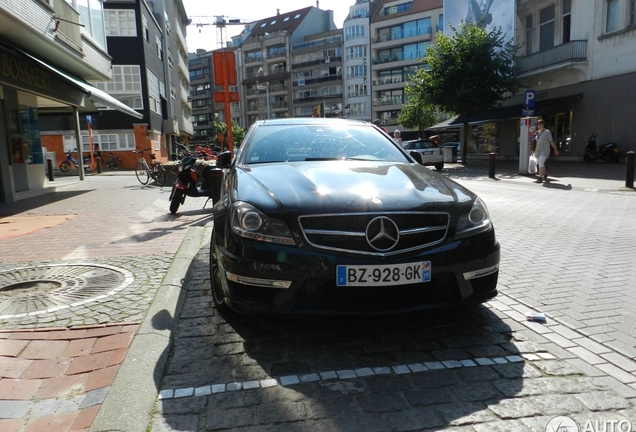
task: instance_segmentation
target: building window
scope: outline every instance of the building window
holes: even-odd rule
[[[356,26],[346,27],[346,34],[345,36],[346,40],[357,38],[361,38],[365,37],[365,26],[359,25]]]
[[[105,151],[130,150],[135,148],[134,133],[116,134],[109,134],[101,133],[98,131],[93,131],[92,136],[93,146],[97,146],[98,150]],[[74,151],[77,147],[74,135],[63,135],[64,152]],[[87,133],[82,133],[81,137],[82,145],[82,149],[85,154],[88,154],[90,150],[90,140]]]
[[[91,82],[91,84],[111,95],[121,102],[133,109],[143,109],[142,89],[140,71],[139,65],[112,65],[112,77],[110,81],[104,82]],[[99,106],[100,109],[107,109],[107,106]]]
[[[391,15],[395,14],[409,11],[412,5],[412,2],[402,4],[394,6],[386,7],[385,7],[382,15]]]
[[[562,31],[562,43],[568,43],[571,39],[571,0],[564,0],[563,5]]]
[[[147,70],[148,92],[148,97],[150,110],[158,114],[162,114],[161,103],[160,95],[161,97],[159,80],[156,75],[152,73],[148,68]]]
[[[136,37],[137,35],[135,17],[135,10],[105,10],[104,13],[106,33],[106,36],[115,36]]]
[[[147,17],[143,15],[142,16],[142,20],[143,36],[145,41],[149,43],[149,33]]]
[[[158,35],[156,36],[155,37],[155,41],[156,51],[158,58],[163,59],[163,53],[161,40]]]
[[[361,58],[365,58],[367,55],[367,51],[366,49],[367,47],[363,45],[358,45],[360,46],[354,46],[349,48],[347,59]]]
[[[539,39],[539,48],[541,51],[549,49],[554,47],[555,23],[555,7],[556,6],[552,5],[548,7],[541,10],[539,16],[540,20]]]
[[[534,15],[530,14],[526,16],[526,41],[525,39],[526,47],[526,56],[532,55],[532,50],[534,34],[533,17]]]
[[[619,0],[607,0],[606,21],[606,27],[605,29],[606,33],[616,32],[619,28]]]
[[[101,0],[76,0],[77,8],[80,15],[80,23],[84,25],[81,28],[81,32],[89,37],[102,49],[106,50],[106,38],[104,28],[104,12]]]
[[[629,0],[629,10],[628,14],[629,22],[629,26],[633,26],[636,25],[636,0]]]

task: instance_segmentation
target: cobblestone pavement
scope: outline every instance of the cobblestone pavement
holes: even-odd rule
[[[244,430],[407,431],[413,430],[496,431],[545,431],[554,416],[568,416],[579,422],[580,430],[622,431],[636,422],[636,341],[633,337],[635,300],[636,261],[634,257],[636,193],[623,187],[624,166],[553,163],[550,185],[533,184],[534,178],[517,174],[516,163],[498,161],[496,181],[488,178],[488,164],[475,162],[468,167],[451,164],[442,172],[478,193],[488,203],[502,248],[499,297],[477,308],[378,318],[265,317],[218,315],[209,294],[208,243],[212,221],[202,199],[189,199],[176,217],[167,213],[168,188],[141,187],[130,173],[94,177],[59,187],[55,197],[38,198],[36,203],[0,206],[0,213],[38,221],[16,235],[0,233],[0,276],[19,267],[65,264],[108,266],[131,280],[115,293],[72,307],[31,315],[0,318],[0,362],[49,361],[48,366],[74,361],[71,356],[39,358],[16,348],[17,335],[115,328],[137,329],[129,347],[118,346],[122,364],[114,354],[107,373],[103,366],[74,375],[99,374],[98,387],[85,380],[68,394],[68,382],[83,379],[68,373],[57,397],[47,397],[35,378],[17,375],[15,366],[0,368],[0,430],[178,431]],[[528,322],[525,312],[546,312],[547,323]],[[193,233],[204,241],[200,245],[187,236]],[[189,244],[195,245],[186,255],[182,249]],[[28,394],[35,385],[43,393]]]
[[[222,316],[215,312],[209,291],[208,247],[202,248],[196,260],[192,279],[174,334],[174,342],[164,375],[152,427],[152,431],[183,430],[302,431],[306,430],[375,431],[447,430],[460,431],[558,431],[551,419],[561,415],[577,421],[582,431],[632,430],[636,419],[636,340],[633,336],[636,276],[636,259],[633,254],[636,233],[632,220],[636,212],[636,194],[622,187],[620,175],[602,166],[597,179],[584,178],[570,167],[552,166],[562,173],[551,180],[568,188],[533,184],[534,177],[517,175],[515,166],[507,163],[496,181],[490,180],[483,166],[451,168],[443,173],[481,194],[489,207],[503,248],[498,298],[477,308],[385,318],[346,318]],[[544,312],[548,316],[546,324],[526,320],[526,312]]]

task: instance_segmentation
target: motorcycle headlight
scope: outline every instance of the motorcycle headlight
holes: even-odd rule
[[[485,204],[480,198],[477,198],[472,207],[468,213],[460,216],[457,227],[456,234],[456,238],[466,237],[490,230],[492,227],[492,223],[490,219],[489,213]]]
[[[289,245],[296,245],[287,226],[284,222],[269,217],[248,203],[242,202],[237,202],[232,205],[231,212],[231,227],[234,233],[244,238],[257,241]]]

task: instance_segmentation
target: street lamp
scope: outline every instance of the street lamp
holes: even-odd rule
[[[269,91],[269,87],[264,85],[258,85],[257,88],[259,90],[265,90],[266,92],[266,96],[267,102],[266,100],[267,106],[267,119],[270,119],[270,108]]]

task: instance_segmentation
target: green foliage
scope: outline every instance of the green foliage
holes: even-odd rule
[[[398,119],[399,123],[406,128],[419,130],[418,136],[423,138],[423,133],[425,129],[439,122],[439,116],[433,106],[428,103],[420,88],[416,85],[407,85],[405,88],[405,93],[407,97],[407,101],[400,113]]]
[[[516,80],[515,59],[516,46],[511,42],[506,42],[501,28],[488,32],[478,24],[470,23],[461,23],[459,30],[451,26],[454,36],[438,34],[437,46],[429,48],[423,62],[425,66],[417,70],[413,80],[423,98],[431,105],[446,113],[458,115],[467,130],[469,116],[496,108],[510,94],[515,92],[520,87]],[[467,134],[464,134],[463,152],[467,149]]]
[[[214,139],[218,145],[226,145],[228,142],[228,132],[226,123],[220,123],[215,121],[214,126],[216,133]],[[239,147],[245,137],[247,131],[238,124],[237,122],[233,121],[232,126],[233,141],[234,147]],[[219,139],[221,134],[223,136],[223,140]]]

